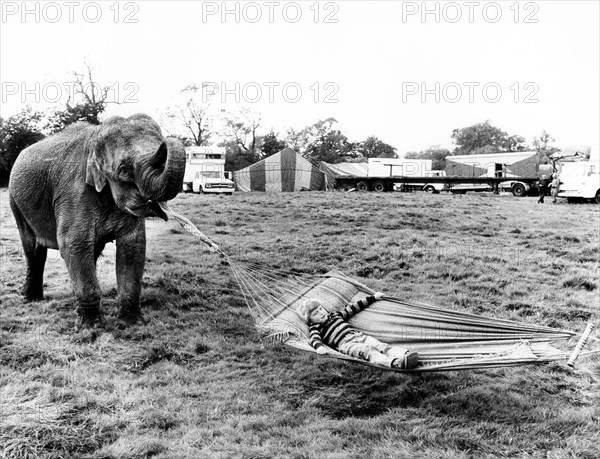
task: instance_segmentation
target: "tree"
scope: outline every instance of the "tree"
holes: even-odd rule
[[[370,136],[364,141],[359,144],[357,150],[359,154],[366,158],[397,158],[396,148],[390,145],[385,143],[376,137],[374,136]]]
[[[202,103],[199,94],[200,89],[196,84],[191,84],[181,89],[180,94],[184,99],[183,104],[167,109],[166,116],[172,123],[170,135],[179,138],[187,147],[192,145],[199,146],[208,145],[209,141],[213,134],[210,128],[212,118],[209,111],[210,107],[210,102]],[[183,133],[177,131],[181,127],[185,128]]]
[[[236,171],[247,167],[256,162],[256,158],[253,156],[243,151],[236,142],[231,140],[229,141],[223,141],[217,145],[221,147],[224,147],[226,152],[225,159],[225,170],[230,171]]]
[[[307,150],[307,155],[313,160],[317,162],[322,162],[335,163],[343,161],[345,157],[357,157],[357,145],[349,141],[347,137],[338,130],[332,130],[318,137],[314,142],[310,144]]]
[[[73,87],[73,94],[69,94],[69,98],[66,102],[66,108],[61,111],[57,111],[50,117],[47,128],[52,132],[57,132],[63,130],[66,126],[76,122],[83,121],[96,125],[101,123],[100,116],[105,110],[109,100],[109,96],[110,86],[102,86],[94,79],[92,68],[85,62],[86,71],[82,73],[73,72],[75,79]],[[82,102],[75,102],[80,99]]]
[[[484,153],[503,152],[522,151],[526,150],[525,140],[522,136],[514,135],[510,136],[505,132],[494,126],[488,120],[482,123],[478,123],[472,126],[460,129],[454,129],[451,137],[456,146],[453,154],[475,154]]]
[[[446,166],[446,157],[450,155],[450,150],[437,147],[430,147],[429,149],[423,150],[419,152],[409,152],[404,156],[408,159],[428,159],[432,160],[432,170],[444,170]]]
[[[506,137],[503,147],[505,151],[512,152],[526,151],[528,147],[527,147],[525,139],[521,136],[517,135],[512,135]]]
[[[476,148],[476,149],[472,150],[469,154],[474,155],[480,155],[496,153],[499,151],[498,148],[491,145],[486,145],[486,146]]]
[[[543,130],[539,137],[534,137],[533,141],[533,145],[537,153],[540,164],[546,164],[551,163],[550,156],[560,149],[548,145],[552,142],[554,142],[554,138],[550,134]]]
[[[337,119],[331,117],[324,120],[320,120],[313,124],[305,127],[301,130],[297,131],[291,128],[286,131],[286,137],[284,140],[289,147],[307,157],[309,147],[317,141],[320,137],[324,137],[328,132],[332,131],[337,123]]]
[[[17,114],[5,119],[0,118],[0,184],[5,185],[8,181],[11,169],[15,161],[22,150],[44,138],[44,135],[39,127],[43,115],[39,112],[33,111],[30,107],[26,107]]]
[[[262,141],[262,136],[258,135],[257,131],[261,123],[261,117],[259,113],[254,112],[247,108],[243,108],[237,113],[231,113],[223,112],[223,118],[224,124],[223,135],[226,144],[228,142],[238,147],[240,152],[252,159],[252,162],[256,162],[260,157],[260,148]]]
[[[308,128],[305,128],[297,132],[294,128],[290,128],[286,131],[286,135],[283,141],[291,148],[295,151],[300,153],[304,155],[310,142],[308,138]]]
[[[261,157],[265,158],[277,153],[282,150],[287,146],[285,142],[281,140],[278,140],[277,135],[272,131],[264,137],[262,141],[261,152],[262,152]]]
[[[285,141],[289,146],[303,155],[317,162],[323,161],[333,163],[339,162],[348,157],[355,157],[359,155],[358,151],[357,144],[350,142],[347,137],[336,128],[337,120],[331,117],[324,120],[320,120],[313,124],[305,127],[300,131],[296,131],[292,129],[288,130]]]

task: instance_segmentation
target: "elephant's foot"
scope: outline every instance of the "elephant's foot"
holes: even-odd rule
[[[90,300],[78,299],[76,311],[78,316],[75,327],[77,331],[84,329],[95,329],[104,328],[105,322],[104,318],[100,311],[100,304],[99,299],[95,298]]]
[[[33,288],[30,286],[26,285],[23,289],[22,293],[25,301],[26,302],[44,301],[43,289],[41,287],[37,288]]]
[[[44,301],[44,299],[45,299],[43,294],[32,294],[34,295],[28,294],[24,294],[26,295],[23,295],[24,302],[29,303],[29,302],[33,302]]]
[[[100,314],[94,317],[88,316],[78,316],[75,325],[75,330],[79,332],[80,331],[85,329],[94,330],[103,329],[105,325],[104,317]]]
[[[133,305],[126,305],[122,304],[119,310],[118,319],[119,323],[123,326],[138,325],[146,323],[141,312],[139,305],[131,306]]]
[[[115,324],[115,327],[122,330],[136,325],[144,325],[149,322],[141,315],[135,318],[123,317],[119,315]]]
[[[96,340],[104,330],[105,326],[105,322],[102,315],[99,315],[95,318],[79,316],[78,317],[75,324],[75,332],[72,338],[76,343],[94,343]]]

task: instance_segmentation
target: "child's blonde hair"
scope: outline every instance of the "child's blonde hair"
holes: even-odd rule
[[[318,307],[322,305],[321,301],[315,298],[306,299],[298,306],[297,311],[298,315],[305,321],[303,322],[309,322],[309,316],[312,311]]]

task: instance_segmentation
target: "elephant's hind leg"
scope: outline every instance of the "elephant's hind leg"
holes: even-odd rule
[[[47,257],[47,249],[48,248],[36,245],[29,255],[25,249],[27,260],[27,275],[23,293],[26,300],[31,301],[38,301],[44,299],[43,290],[43,277],[44,269]]]
[[[47,248],[38,245],[35,234],[18,208],[14,201],[10,198],[10,205],[14,215],[20,235],[26,261],[26,277],[22,293],[26,301],[36,301],[43,300],[43,274],[47,256]]]

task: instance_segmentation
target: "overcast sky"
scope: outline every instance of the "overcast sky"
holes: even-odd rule
[[[529,142],[544,129],[554,136],[557,145],[599,143],[599,72],[599,1],[402,2],[350,1],[320,2],[202,2],[198,1],[72,2],[39,2],[3,1],[0,37],[0,78],[2,85],[2,117],[10,116],[26,103],[38,109],[61,104],[68,93],[72,70],[82,70],[84,61],[90,63],[98,80],[113,86],[112,98],[122,103],[109,105],[106,115],[145,112],[159,120],[167,107],[173,105],[181,88],[189,84],[205,85],[205,96],[212,92],[213,109],[247,106],[262,114],[262,128],[283,133],[287,127],[301,128],[326,117],[336,117],[343,132],[355,142],[371,134],[396,147],[400,153],[436,145],[451,146],[451,130],[487,120],[509,133],[522,135]]]

